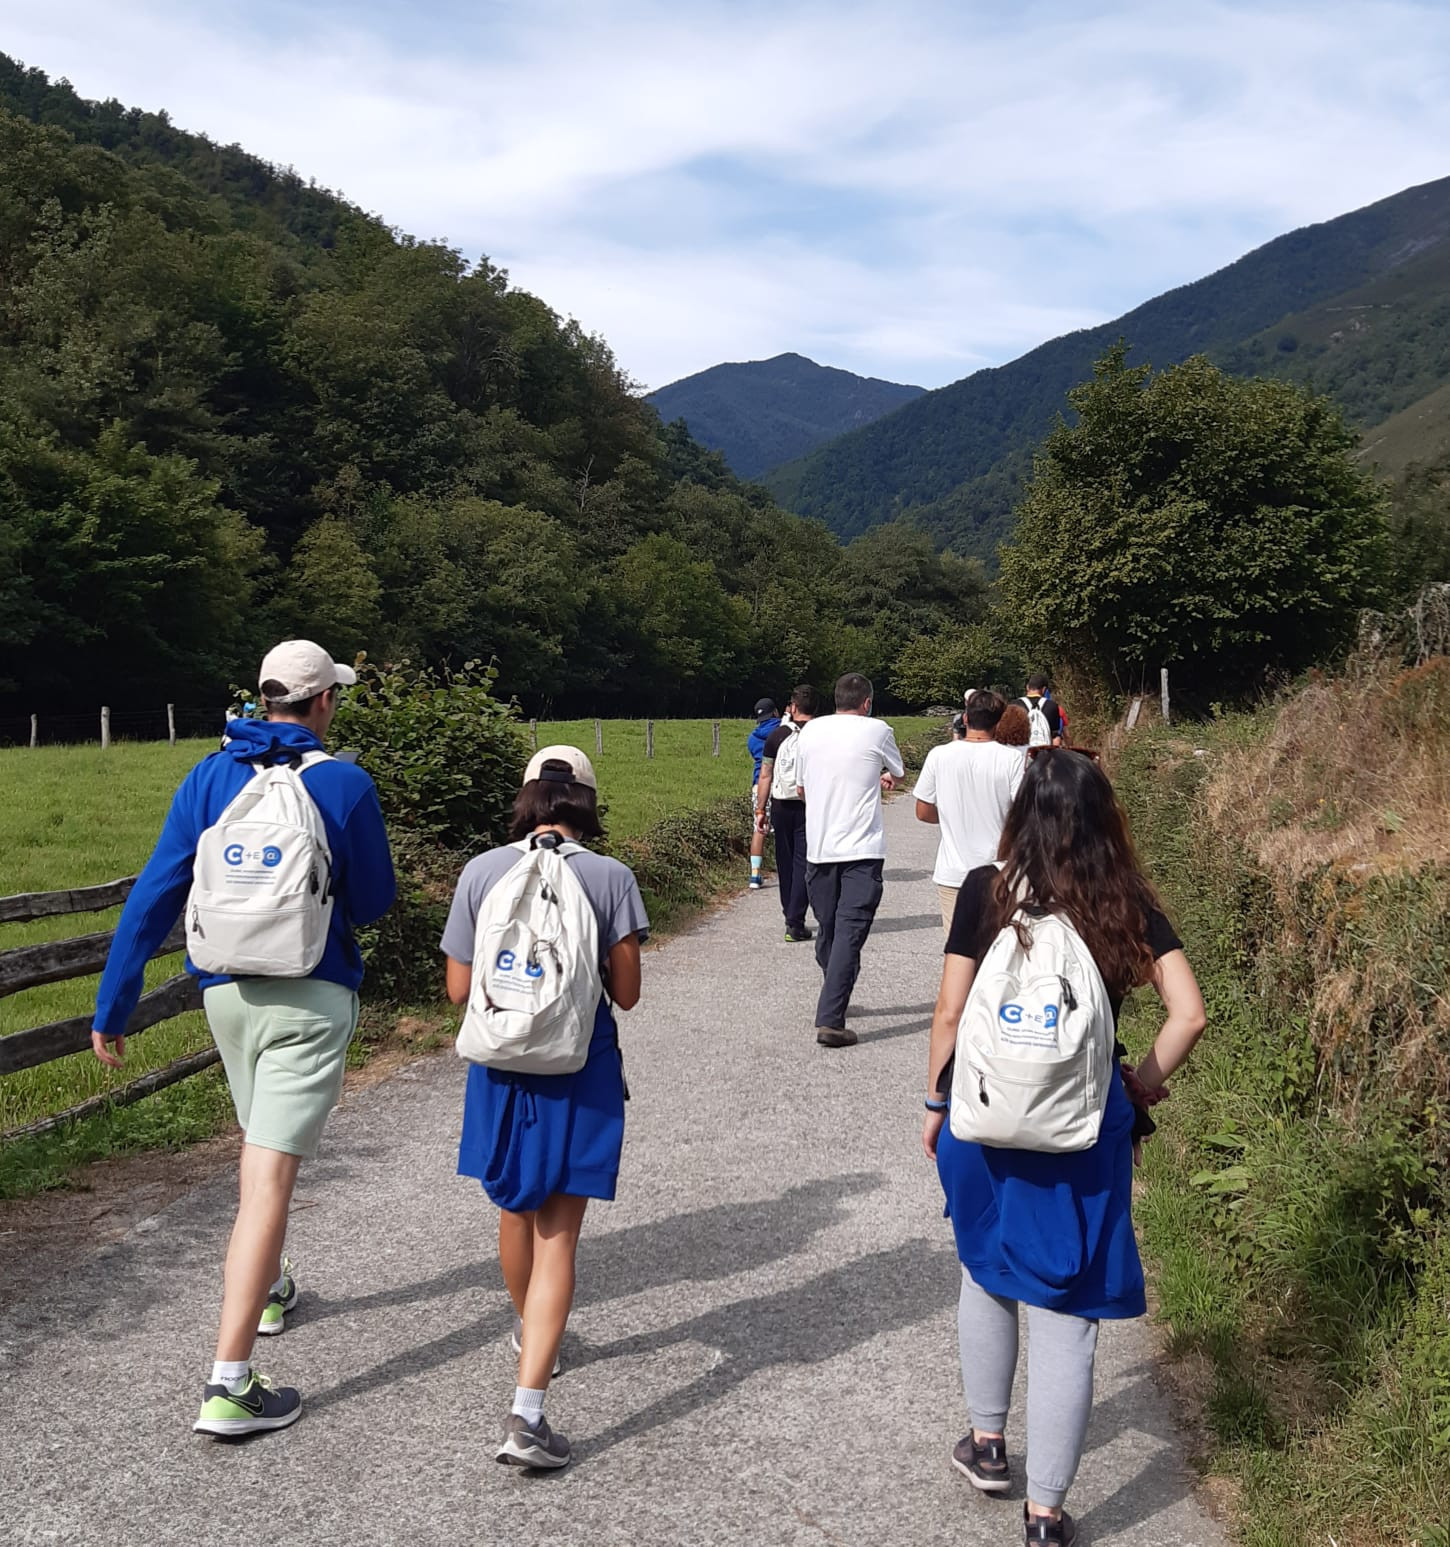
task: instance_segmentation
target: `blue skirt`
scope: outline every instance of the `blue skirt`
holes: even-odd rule
[[[600,999],[587,1064],[571,1075],[534,1075],[510,1073],[475,1064],[469,1066],[457,1172],[479,1179],[490,1201],[509,1212],[535,1211],[554,1193],[608,1200],[614,1199],[623,1140],[625,1087],[615,1025],[606,1000]]]
[[[1091,1150],[1063,1156],[987,1147],[954,1139],[944,1124],[937,1150],[938,1168],[960,1260],[980,1287],[994,1295],[1086,1318],[1121,1319],[1144,1315],[1146,1308],[1143,1274],[1131,1218],[1133,1112],[1116,1063],[1099,1138]]]

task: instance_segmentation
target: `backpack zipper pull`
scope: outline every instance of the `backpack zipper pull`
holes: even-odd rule
[[[205,938],[205,932],[201,925],[200,921],[199,908],[194,905],[192,915],[192,922],[191,926],[192,932],[201,938]]]
[[[990,1107],[990,1102],[986,1086],[984,1073],[978,1071],[979,1097],[980,1104],[986,1107]]]

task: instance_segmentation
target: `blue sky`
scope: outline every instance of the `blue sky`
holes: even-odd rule
[[[716,363],[794,350],[854,371],[935,386],[1016,356],[1052,335],[1105,320],[1172,286],[1198,278],[1278,234],[1450,173],[1450,0],[1361,3],[1204,0],[976,4],[971,0],[486,0],[473,4],[214,4],[185,0],[0,0],[0,49],[73,83],[83,94],[168,110],[176,123],[295,167],[411,232],[491,257],[521,285],[608,339],[626,371],[650,388]]]

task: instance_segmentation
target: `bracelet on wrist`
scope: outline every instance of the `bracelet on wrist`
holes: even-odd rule
[[[934,1100],[928,1097],[924,1102],[925,1109],[930,1112],[937,1113],[943,1113],[947,1111],[949,1103],[946,1099]]]

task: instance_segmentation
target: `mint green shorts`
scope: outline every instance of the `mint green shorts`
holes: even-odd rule
[[[245,978],[205,989],[204,1008],[224,1065],[239,1122],[247,1143],[307,1158],[315,1156],[325,1122],[341,1095],[347,1047],[358,1022],[357,993],[338,984],[318,979]]]

